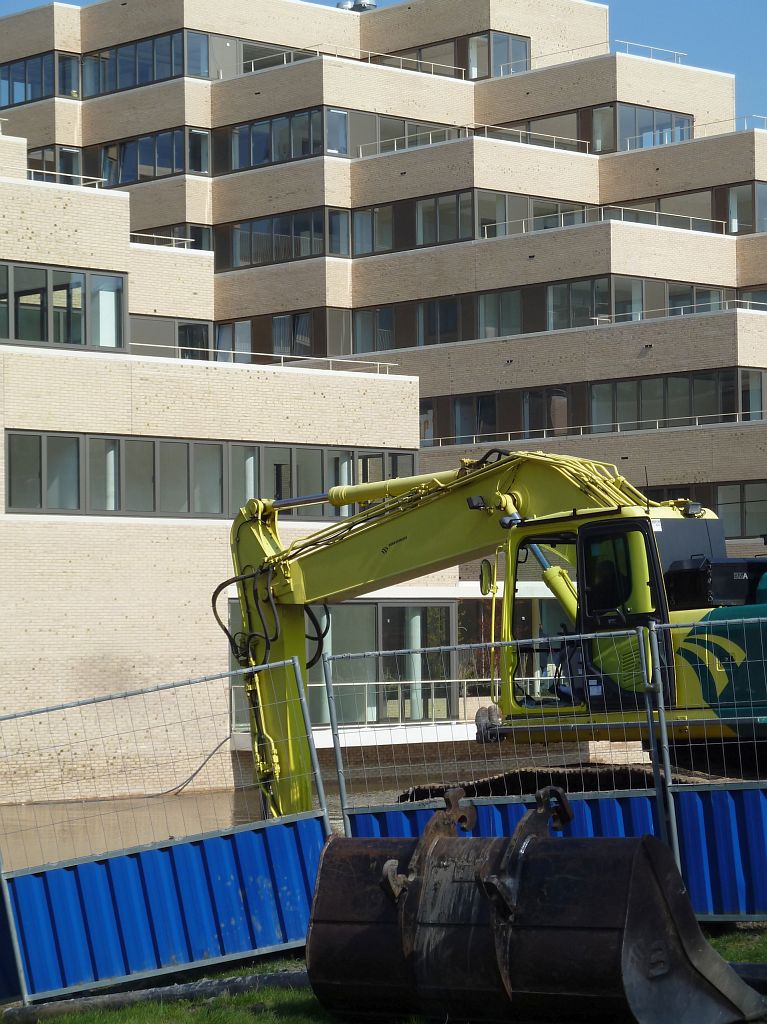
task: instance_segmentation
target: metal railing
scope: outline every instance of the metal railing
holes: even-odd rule
[[[521,442],[591,436],[612,433],[630,433],[642,431],[675,429],[726,424],[740,424],[763,423],[765,418],[755,412],[741,412],[692,414],[620,421],[608,421],[577,425],[562,425],[542,427],[532,427],[516,431],[504,431],[456,434],[421,440],[421,447],[461,447],[514,442]]]
[[[607,40],[584,46],[540,54],[529,59],[525,58],[500,65],[500,78],[525,72],[590,58],[594,56],[608,55],[612,53],[624,53],[645,58],[681,64],[684,57],[689,56],[686,52],[657,47],[625,40],[616,39],[611,42]]]
[[[145,244],[189,250],[194,240],[190,237],[181,237],[139,232],[131,232],[130,237],[130,241],[138,244]]]
[[[315,47],[284,51],[248,61],[244,61],[242,75],[250,74],[280,66],[284,66],[308,59],[325,56],[390,67],[445,77],[464,79],[466,75],[465,69],[456,66],[380,52],[327,44],[319,44]]]
[[[77,174],[72,174],[59,171],[50,171],[28,167],[28,176],[29,180],[84,187],[102,188],[107,179],[100,177]]]
[[[132,347],[137,350],[128,353],[139,356],[156,354],[145,350],[155,350],[158,357],[174,358],[193,361],[249,365],[273,365],[288,369],[300,369],[304,368],[356,372],[369,372],[381,375],[389,375],[391,370],[398,367],[398,363],[379,360],[364,360],[350,356],[324,357],[307,355],[272,353],[257,353],[220,347],[200,349],[142,342]]]
[[[358,147],[359,158],[397,152],[408,149],[473,138],[484,138],[498,141],[511,142],[573,152],[588,153],[590,149],[590,142],[581,140],[518,129],[477,124],[469,126],[441,127],[409,134],[391,139],[379,140],[363,144]]]
[[[398,152],[404,150],[454,141],[471,137],[471,129],[464,127],[443,127],[415,132],[391,139],[383,139],[363,144],[358,147],[358,157],[374,156]]]
[[[663,129],[644,132],[636,136],[628,137],[624,140],[626,144],[623,151],[633,151],[670,145],[688,141],[693,138],[693,125]]]
[[[643,224],[722,234],[726,233],[726,221],[680,215],[655,211],[647,211],[628,207],[610,206],[594,207],[584,206],[577,209],[510,221],[502,221],[482,226],[482,236],[486,239],[603,222],[614,221]]]
[[[697,138],[755,130],[767,130],[767,115],[751,114],[747,115],[739,115],[734,118],[700,124],[695,123],[695,137]]]

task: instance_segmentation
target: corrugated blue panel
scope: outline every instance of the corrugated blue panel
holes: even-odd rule
[[[738,916],[767,914],[767,881],[763,867],[767,860],[767,793],[761,789],[731,789],[721,787],[716,789],[694,790],[677,790],[674,797],[678,826],[683,873],[695,911],[700,915]]]
[[[404,805],[399,805],[394,809],[369,812],[349,812],[352,836],[360,838],[414,838],[420,835],[428,820],[432,817],[434,810],[430,808],[408,808]]]
[[[564,834],[579,837],[632,837],[656,833],[656,808],[654,795],[626,795],[617,797],[606,795],[570,800],[575,818]],[[434,810],[421,808],[409,810],[401,805],[394,809],[350,813],[352,835],[363,838],[385,837],[410,838],[419,836]],[[477,822],[470,835],[477,837],[496,837],[511,836],[522,816],[534,803],[525,804],[517,801],[498,800],[476,804]]]
[[[111,983],[127,977],[240,956],[250,956],[260,948],[273,948],[304,941],[324,833],[321,817],[304,817],[248,829],[36,872],[6,877],[28,993],[33,998]]]

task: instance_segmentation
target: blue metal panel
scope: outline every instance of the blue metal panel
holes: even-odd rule
[[[764,869],[767,858],[767,793],[761,787],[723,787],[680,788],[675,791],[674,799],[677,817],[683,875],[696,913],[702,916],[741,917],[767,914],[767,880]]]
[[[206,871],[202,843],[194,842],[170,848],[175,875],[179,880],[178,888],[182,914],[186,923],[192,960],[210,959],[223,955],[223,947],[210,897],[211,887]]]
[[[324,839],[324,825],[321,816],[304,815],[209,836],[33,872],[7,874],[6,881],[28,993],[33,1000],[105,985],[139,975],[143,977],[201,963],[208,964],[251,956],[260,949],[292,948],[304,941],[319,858]],[[0,978],[11,995],[19,994],[20,985]],[[0,913],[0,943],[3,921]]]
[[[575,819],[565,832],[566,835],[581,837],[629,837],[655,833],[656,808],[654,795],[632,794],[617,796],[609,793],[595,796],[570,798]],[[406,805],[399,805],[395,808],[349,812],[352,834],[357,837],[390,837],[406,838],[419,836],[434,810],[424,807],[408,809]],[[477,837],[492,837],[511,836],[516,826],[526,811],[534,806],[534,802],[500,798],[496,800],[476,801],[477,822],[470,835]]]
[[[279,910],[279,899],[274,885],[267,855],[263,833],[259,832],[239,832],[234,837],[234,847],[241,873],[243,890],[249,911],[249,923],[253,939],[253,949],[283,944],[287,941]]]

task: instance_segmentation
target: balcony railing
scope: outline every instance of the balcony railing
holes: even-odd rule
[[[715,313],[731,310],[743,310],[763,313],[767,312],[767,303],[740,299],[728,299],[716,302],[706,302],[679,304],[675,306],[643,310],[634,310],[621,313],[600,315],[591,318],[596,326],[610,325],[631,322],[640,322],[646,320],[670,318],[708,313]]]
[[[288,50],[243,62],[243,76],[317,57],[327,56],[407,70],[445,77],[464,79],[466,74],[464,69],[456,66],[379,52],[327,44],[320,44],[307,49]]]
[[[556,426],[524,429],[520,431],[468,433],[421,439],[421,447],[482,446],[486,444],[511,443],[543,440],[575,438],[613,433],[630,433],[726,424],[764,423],[762,416],[751,412],[741,412],[723,413],[716,413],[632,420],[628,421]]]
[[[522,59],[504,64],[500,66],[501,78],[525,72],[613,53],[625,53],[650,59],[681,64],[686,52],[652,46],[631,41],[616,39],[611,42],[607,40],[585,46],[550,52],[534,56],[530,60]]]
[[[374,373],[380,375],[389,375],[390,371],[398,367],[398,363],[379,360],[367,360],[349,356],[325,357],[284,353],[256,353],[244,350],[215,347],[199,348],[188,346],[174,346],[166,344],[156,344],[144,341],[130,347],[129,354],[141,356],[146,355],[200,362],[246,365],[277,366],[288,369],[319,369],[341,371]]]
[[[695,138],[755,130],[767,130],[767,115],[750,114],[737,116],[735,118],[695,125]]]
[[[588,207],[584,206],[580,209],[536,216],[531,218],[500,222],[484,225],[482,229],[483,238],[501,238],[510,235],[523,234],[608,221],[635,223],[720,234],[726,233],[726,222],[724,221],[616,206]]]
[[[588,153],[590,148],[588,141],[517,129],[475,124],[471,126],[444,127],[425,131],[414,132],[409,135],[366,143],[358,147],[358,157],[375,156],[404,150],[475,137],[575,152]]]
[[[40,169],[28,168],[28,179],[34,181],[85,187],[102,188],[106,180],[105,178],[90,176],[79,174],[73,174],[57,171],[49,171]]]
[[[138,232],[132,232],[130,235],[130,241],[134,243],[160,246],[173,248],[190,249],[193,239],[189,237],[181,237]]]

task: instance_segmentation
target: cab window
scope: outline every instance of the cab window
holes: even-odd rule
[[[582,615],[591,625],[617,627],[637,623],[637,616],[646,616],[655,611],[655,601],[651,585],[646,543],[643,533],[637,530],[613,529],[614,530],[585,531],[582,540],[582,570],[583,578]]]

